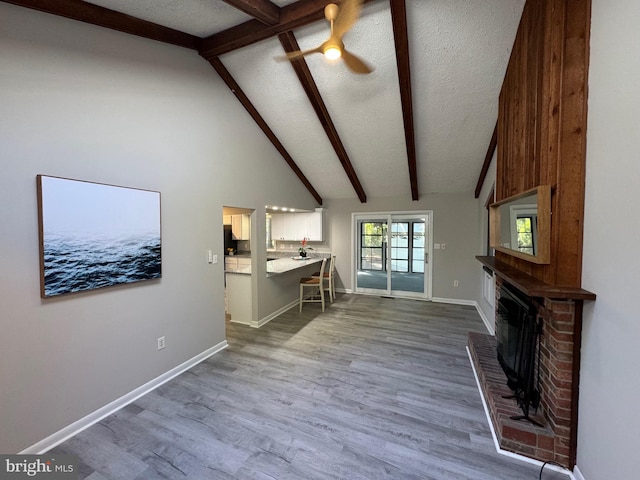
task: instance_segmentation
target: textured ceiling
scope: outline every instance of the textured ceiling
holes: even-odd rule
[[[418,185],[419,193],[473,192],[496,124],[499,92],[525,0],[406,0],[412,86]],[[331,64],[320,54],[305,57],[311,73],[367,197],[404,196],[411,199],[411,192],[392,23],[388,1],[379,0],[365,4],[360,20],[344,38],[346,48],[364,59],[376,69],[371,75],[351,74],[341,62]],[[220,59],[281,142],[322,199],[357,198],[357,194],[347,176],[291,65],[287,62],[277,62],[272,58],[284,53],[277,36],[222,55]],[[95,4],[200,37],[205,37],[252,19],[221,0],[90,0]],[[328,37],[329,27],[325,20],[293,31],[301,49],[314,48]],[[280,0],[271,2],[281,7],[296,2]]]

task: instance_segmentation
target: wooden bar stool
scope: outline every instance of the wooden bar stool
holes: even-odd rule
[[[335,255],[331,255],[328,271],[324,272],[324,279],[327,280],[327,286],[324,288],[329,291],[330,302],[333,303],[336,297],[335,292]],[[320,277],[320,272],[315,272],[311,277]]]
[[[322,303],[322,311],[324,312],[325,308],[324,285],[324,272],[326,264],[326,258],[322,260],[320,272],[320,276],[316,277],[306,277],[300,279],[300,302],[299,311],[302,312],[303,303]],[[305,299],[305,288],[311,288],[312,290],[311,294]],[[317,294],[315,290],[319,290],[319,295]]]

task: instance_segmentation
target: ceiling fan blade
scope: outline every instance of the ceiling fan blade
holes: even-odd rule
[[[297,59],[313,53],[322,53],[322,47],[316,47],[318,48],[302,51],[298,50],[293,52],[288,52],[284,55],[275,57],[276,61],[284,61]]]
[[[363,4],[363,0],[345,0],[339,5],[339,9],[337,17],[334,22],[333,29],[333,36],[340,38],[349,30],[350,30],[359,17]]]
[[[349,69],[353,72],[359,74],[368,74],[373,72],[374,68],[370,66],[365,62],[361,59],[353,54],[343,49],[342,58]]]

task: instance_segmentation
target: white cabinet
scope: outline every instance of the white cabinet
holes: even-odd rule
[[[283,215],[277,214],[271,214],[271,236],[272,240],[282,240],[284,233],[284,220]]]
[[[271,219],[271,235],[273,240],[296,241],[301,241],[304,237],[311,241],[323,241],[323,210],[318,208],[315,212],[307,213],[277,214],[272,214]]]
[[[300,241],[304,238],[309,239],[308,229],[309,223],[309,213],[296,213],[295,216],[295,231],[294,240]]]
[[[232,215],[223,215],[223,225],[232,225]]]
[[[236,273],[251,274],[251,258],[249,257],[229,256],[225,256],[225,271],[227,272]]]
[[[241,214],[237,215],[231,215],[232,234],[234,240],[250,240],[250,215],[246,214]]]
[[[272,214],[271,221],[271,235],[273,240],[295,240],[297,235],[296,228],[296,221],[295,214]]]
[[[310,241],[324,241],[323,232],[323,227],[324,217],[322,209],[319,209],[314,212],[306,214],[307,218],[306,225],[307,223],[306,236]]]
[[[231,318],[231,322],[249,325],[253,325],[252,294],[251,279],[251,275],[226,274],[226,281],[227,313],[229,313]]]
[[[317,211],[309,213],[302,213],[296,214],[296,219],[295,240],[301,240],[305,238],[310,241],[323,241],[323,213],[322,209],[318,209]]]
[[[289,215],[284,215],[284,224],[283,237],[286,241],[287,239],[294,240],[299,240],[297,228],[297,219],[296,214],[291,214]]]

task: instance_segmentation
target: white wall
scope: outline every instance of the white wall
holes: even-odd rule
[[[477,249],[476,243],[478,226],[476,206],[473,194],[446,194],[424,195],[416,202],[412,201],[408,191],[406,197],[370,198],[364,205],[356,199],[326,201],[327,221],[329,225],[330,244],[336,256],[336,287],[349,290],[355,288],[351,261],[352,253],[352,213],[407,211],[433,211],[433,223],[432,227],[433,243],[446,243],[446,250],[433,250],[433,297],[472,301],[476,299],[476,272],[480,265],[473,254]],[[453,280],[459,280],[459,287],[453,287]]]
[[[638,289],[640,285],[640,256],[637,252],[640,224],[637,208],[637,193],[640,188],[640,96],[637,89],[640,79],[640,31],[637,26],[640,15],[640,3],[634,0],[592,0],[592,14],[587,143],[587,164],[584,244],[583,287],[597,294],[597,300],[585,304],[581,368],[577,465],[586,480],[639,478],[640,474],[637,449],[640,439],[640,416],[638,409],[640,394],[640,375],[637,369],[640,364],[640,311],[638,307]]]
[[[222,258],[222,205],[250,208],[257,210],[254,238],[264,238],[264,205],[268,203],[290,204],[313,209],[316,203],[206,61],[194,52],[10,5],[0,3],[0,227],[0,453],[18,452],[224,340],[223,263],[208,265],[206,251],[210,248]],[[36,178],[37,173],[162,191],[163,279],[47,300],[40,299]],[[156,338],[165,335],[167,348],[157,352]]]

